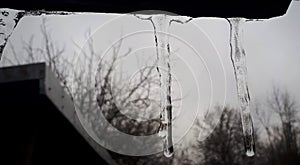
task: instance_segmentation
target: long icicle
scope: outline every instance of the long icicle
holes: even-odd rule
[[[161,109],[162,111],[160,116],[161,118],[161,125],[159,131],[159,136],[163,139],[164,155],[167,157],[171,157],[174,155],[174,151],[172,137],[172,113],[171,90],[171,79],[172,79],[171,75],[170,54],[170,50],[168,38],[169,22],[169,17],[166,15],[154,15],[151,20],[154,30],[155,40],[156,44],[157,58],[157,70],[159,74],[160,78],[161,92]],[[167,73],[161,70],[162,69],[166,69]]]
[[[172,137],[172,99],[171,94],[172,86],[171,63],[170,58],[171,54],[168,31],[173,21],[174,22],[182,24],[185,24],[191,21],[193,19],[190,17],[178,17],[171,19],[171,17],[166,15],[161,14],[159,15],[155,15],[147,17],[144,16],[134,15],[138,18],[142,20],[147,20],[151,22],[153,27],[157,58],[157,66],[156,66],[160,81],[159,83],[161,90],[160,109],[161,107],[160,120],[160,126],[158,130],[158,134],[163,140],[163,145],[164,155],[167,157],[172,157],[174,154],[173,142]],[[162,71],[161,69],[167,70],[167,73]]]
[[[167,118],[168,124],[168,134],[167,139],[166,146],[164,152],[164,155],[167,157],[171,157],[174,153],[172,137],[172,100],[171,93],[172,82],[171,67],[171,63],[170,59],[171,53],[170,49],[169,36],[165,36],[167,37],[167,55],[166,59],[167,71],[167,76],[165,81],[166,81],[167,86],[166,93],[167,91],[166,98],[166,105],[165,113]],[[168,28],[169,28],[171,24],[169,22]],[[169,148],[166,149],[166,147],[167,147]]]
[[[246,53],[243,47],[242,42],[243,26],[246,20],[242,18],[230,18],[226,20],[230,23],[230,40],[231,58],[234,70],[235,77],[237,89],[241,115],[243,131],[244,139],[244,143],[247,156],[254,156],[255,145],[254,142],[254,131],[252,119],[250,109],[250,96],[248,88],[247,79]]]

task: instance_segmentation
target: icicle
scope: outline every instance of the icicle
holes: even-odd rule
[[[169,25],[170,18],[166,15],[154,15],[151,20],[154,30],[156,48],[157,56],[157,70],[160,78],[161,94],[161,104],[160,102],[162,112],[160,116],[161,118],[161,125],[159,129],[159,136],[163,139],[164,155],[167,157],[172,157],[174,153],[172,137],[172,113],[171,90],[171,81],[172,77],[171,76],[170,53],[169,40],[168,34],[170,23]],[[160,69],[162,69],[166,70],[168,72],[164,72]]]
[[[160,80],[161,96],[160,106],[161,110],[160,117],[161,123],[158,131],[158,135],[163,139],[164,155],[167,157],[172,157],[174,154],[173,142],[172,137],[172,102],[171,93],[172,87],[171,89],[172,84],[171,65],[170,60],[171,52],[170,48],[168,32],[172,22],[180,23],[183,24],[187,23],[193,19],[189,17],[176,17],[176,19],[170,19],[170,16],[159,14],[161,15],[154,15],[149,17],[134,15],[139,19],[151,21],[154,31],[154,36],[156,49],[157,61],[157,66],[156,68],[159,75]],[[167,70],[164,72],[160,69]]]
[[[252,119],[250,111],[250,95],[248,90],[247,77],[246,56],[245,51],[243,47],[242,42],[243,24],[245,23],[245,19],[239,18],[231,18],[227,19],[230,25],[230,38],[231,58],[232,62],[236,81],[238,96],[240,107],[242,123],[244,139],[244,143],[246,151],[246,156],[254,156],[254,132]]]

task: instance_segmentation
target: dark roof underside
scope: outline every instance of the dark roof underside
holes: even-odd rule
[[[2,153],[3,162],[8,162],[8,164],[54,165],[59,164],[85,164],[92,165],[107,164],[108,160],[103,154],[96,152],[95,148],[100,147],[93,141],[84,138],[85,132],[79,131],[78,127],[64,115],[68,112],[75,112],[72,106],[68,105],[69,96],[63,93],[59,86],[57,85],[59,81],[55,79],[51,79],[52,72],[47,72],[46,64],[30,64],[32,65],[17,66],[4,68],[0,68],[0,85],[1,133],[2,139],[0,143],[4,156]],[[51,98],[51,92],[55,99]],[[56,107],[59,103],[62,107]],[[51,91],[50,93],[45,92],[45,90]]]
[[[159,10],[171,12],[180,15],[195,17],[222,17],[226,18],[233,17],[242,17],[256,19],[271,18],[285,14],[291,1],[292,0],[230,0],[226,1],[222,0],[184,0],[180,1],[170,0],[28,0],[22,1],[10,0],[1,1],[1,7],[7,8],[27,10],[38,10],[43,9],[49,11],[59,11],[82,12],[118,13],[129,13],[144,10]]]

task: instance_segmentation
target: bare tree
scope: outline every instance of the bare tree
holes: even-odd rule
[[[83,48],[74,42],[74,44],[82,51],[79,58],[77,53],[73,56],[66,55],[65,48],[60,46],[53,41],[51,30],[47,25],[48,21],[45,16],[40,27],[42,37],[42,41],[40,46],[35,45],[33,36],[27,41],[23,41],[23,49],[24,53],[17,52],[13,44],[10,44],[11,56],[4,56],[4,60],[11,65],[18,65],[32,63],[45,62],[60,80],[65,89],[72,98],[79,114],[87,123],[97,136],[101,137],[102,133],[100,128],[103,121],[100,120],[99,115],[104,115],[107,121],[122,132],[138,136],[156,134],[159,127],[159,114],[150,114],[157,115],[157,119],[145,121],[137,121],[126,116],[121,112],[143,109],[148,109],[151,111],[159,106],[157,98],[153,92],[154,87],[159,85],[159,78],[155,71],[154,64],[146,63],[141,65],[149,66],[139,71],[136,76],[137,78],[129,82],[122,79],[123,74],[116,74],[119,62],[131,53],[131,48],[125,52],[121,52],[122,40],[113,46],[109,60],[99,58],[100,56],[95,49],[95,44],[92,37],[90,38],[91,32],[89,29],[86,34],[87,42],[86,47]],[[112,153],[115,159],[122,164],[152,164],[154,161],[158,163],[171,164],[174,160],[164,158],[163,154],[159,153],[151,156],[139,157],[126,156]],[[180,157],[187,154],[182,152]],[[150,59],[145,61],[151,62]]]
[[[298,161],[299,163],[299,155],[298,151],[299,149],[299,145],[297,141],[297,137],[299,140],[299,130],[298,126],[299,124],[299,120],[298,111],[296,106],[296,102],[287,90],[283,90],[273,85],[272,91],[267,99],[265,105],[256,105],[254,109],[261,128],[263,129],[267,136],[267,143],[265,143],[265,139],[261,138],[261,143],[263,144],[259,150],[264,154],[264,164],[283,164],[281,163],[290,164],[294,164]],[[261,137],[265,134],[260,134]]]
[[[220,106],[215,108],[217,109],[206,116],[214,119],[215,113],[222,111],[222,113],[220,117],[219,122],[216,127],[215,125],[208,122],[206,126],[198,125],[205,130],[211,132],[209,136],[204,140],[199,142],[198,148],[201,155],[200,160],[201,158],[201,164],[232,164],[252,164],[255,159],[247,157],[244,153],[244,149],[243,134],[241,130],[242,124],[241,126],[241,121],[240,116],[237,110],[228,107],[224,107],[223,112]],[[256,137],[257,135],[256,131],[255,133]],[[210,121],[209,119],[206,121]]]
[[[33,63],[45,62],[55,74],[55,75],[61,82],[61,83],[65,88],[69,94],[71,94],[66,81],[69,73],[70,72],[68,64],[69,64],[68,59],[64,58],[63,54],[65,53],[65,47],[54,43],[52,38],[51,31],[47,27],[47,18],[43,16],[42,20],[42,24],[40,26],[42,37],[41,45],[37,47],[34,44],[34,36],[31,36],[28,41],[22,41],[23,47],[24,52],[21,53],[17,52],[13,44],[9,42],[9,46],[11,54],[4,56],[2,63],[4,65],[19,65]]]
[[[281,151],[283,155],[296,156],[298,152],[299,144],[297,144],[297,124],[299,121],[298,111],[296,106],[296,102],[295,101],[287,90],[282,90],[275,86],[274,86],[271,94],[267,101],[269,107],[278,117],[281,124],[280,127],[275,127],[274,129],[279,137],[280,138],[280,142],[276,144],[277,146],[277,151]]]

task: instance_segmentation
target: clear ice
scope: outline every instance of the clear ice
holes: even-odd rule
[[[161,107],[160,119],[161,123],[158,131],[158,135],[163,139],[163,148],[165,157],[172,157],[174,154],[173,142],[172,137],[172,99],[171,95],[172,85],[171,64],[170,59],[171,54],[169,40],[169,29],[172,22],[180,23],[183,24],[187,23],[193,19],[190,17],[174,17],[163,14],[153,15],[148,17],[144,17],[136,15],[135,16],[140,19],[145,20],[151,21],[154,31],[154,35],[156,50],[157,61],[156,62],[156,68],[159,75],[160,81],[161,94],[160,99],[160,109]]]
[[[170,53],[169,36],[168,36],[170,24],[170,17],[166,15],[154,15],[151,20],[154,30],[157,58],[157,70],[160,78],[161,96],[161,100],[160,105],[162,111],[160,116],[161,118],[161,124],[159,130],[159,136],[163,139],[164,155],[167,157],[172,157],[174,153],[172,137],[172,113],[171,90],[171,78],[172,80],[171,74]]]
[[[238,96],[241,116],[242,124],[244,139],[244,143],[247,156],[254,156],[254,151],[255,147],[254,140],[254,132],[252,119],[250,109],[250,96],[248,88],[247,79],[246,55],[246,54],[242,44],[243,26],[245,23],[245,19],[241,18],[229,18],[228,21],[230,25],[230,40],[231,58],[234,70]]]

